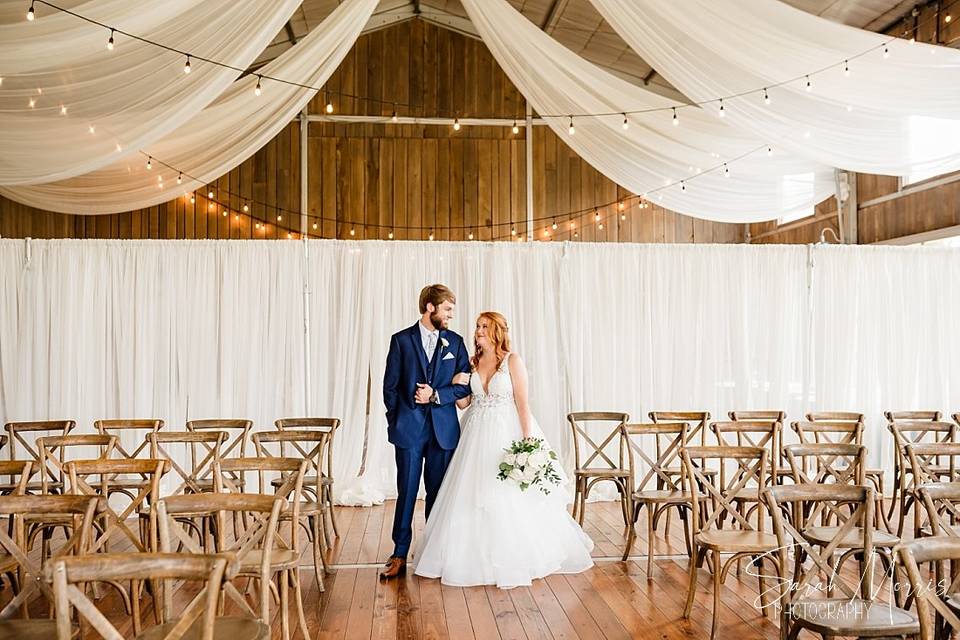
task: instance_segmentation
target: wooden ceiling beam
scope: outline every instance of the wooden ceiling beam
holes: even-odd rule
[[[544,20],[540,26],[542,30],[549,34],[553,32],[557,25],[562,14],[569,2],[569,0],[553,0],[551,5]]]

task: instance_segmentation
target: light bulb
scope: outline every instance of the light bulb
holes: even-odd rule
[[[31,98],[30,98],[28,102],[28,106],[31,108],[34,108],[36,103],[35,99]]]
[[[158,182],[162,182],[163,178],[163,176],[162,175],[158,175],[157,178]]]
[[[453,129],[456,131],[459,131],[461,127],[460,123],[458,118],[455,118],[453,125]]]
[[[27,12],[26,19],[29,21],[33,21],[35,18],[34,2],[31,2],[31,4]]]
[[[208,198],[211,198],[211,200],[214,196],[214,194],[212,190],[208,191]]]
[[[287,238],[290,239],[292,239],[292,233],[288,232],[287,234]]]
[[[547,237],[550,235],[549,228],[548,230],[545,226],[543,233],[543,237]]]
[[[240,216],[238,213],[234,215],[235,221],[239,221],[240,220]]]
[[[326,105],[325,109],[328,114],[333,113],[334,109],[332,102],[328,102]]]
[[[178,185],[182,184],[182,173],[181,171],[178,175],[177,182]]]
[[[223,218],[228,216],[228,212],[229,211],[225,210],[222,213]]]
[[[604,226],[601,222],[598,226],[599,231],[604,229]]]
[[[625,209],[625,204],[623,201],[619,201],[621,202],[618,202],[618,208],[621,212],[622,211]]]
[[[355,229],[353,228],[351,228],[349,233],[350,233],[351,236],[355,236]]]
[[[573,221],[570,221],[569,225],[570,229],[574,229],[576,225],[577,224]]]
[[[107,43],[106,47],[109,51],[113,51],[115,42],[114,39],[114,31],[115,30],[111,29],[111,33]]]
[[[771,104],[771,100],[769,96],[768,92],[766,88],[764,88],[764,102],[767,106]]]
[[[675,126],[679,126],[679,121],[677,113],[676,108],[673,108],[672,124]]]
[[[213,204],[212,202],[208,204],[208,210],[212,211],[215,209],[214,202]]]
[[[851,76],[850,75],[850,71],[848,61],[844,60],[844,75],[847,77]]]
[[[191,71],[191,64],[190,57],[188,54],[184,68],[184,73],[188,75]]]
[[[729,178],[730,174],[730,172],[728,167],[725,162],[724,165],[724,177]]]
[[[516,229],[515,227],[511,229],[511,236],[516,236]]]
[[[195,203],[195,196],[191,195],[190,198],[191,205]]]
[[[468,235],[468,239],[471,240],[475,239],[474,238],[474,236],[473,232],[470,232]]]
[[[626,220],[626,214],[621,214],[621,220]]]
[[[245,203],[242,208],[245,213],[249,211],[249,207],[248,204]]]
[[[276,218],[278,222],[282,221],[282,215],[280,214],[278,214]]]
[[[318,229],[318,223],[314,222],[312,226],[314,230]]]
[[[431,232],[428,237],[429,242],[434,240],[434,234]]]
[[[575,129],[572,116],[570,116],[569,123],[568,132],[571,136],[575,134]]]
[[[255,96],[260,96],[262,92],[261,80],[261,76],[258,76],[258,78],[257,83],[254,90]]]
[[[884,46],[883,54],[883,58],[886,59],[888,59],[890,54],[889,55],[889,50],[888,46]]]
[[[388,239],[391,239],[391,241],[394,237],[394,233],[391,231],[392,232],[388,233]]]
[[[519,133],[519,128],[515,120],[512,127],[512,133],[515,135]]]
[[[595,214],[594,217],[595,221],[599,222],[601,218],[601,217],[598,211],[595,210]]]
[[[258,221],[255,225],[256,230],[261,228],[261,225]]]
[[[945,24],[946,23],[950,23],[952,21],[952,17],[950,13],[947,13],[944,19]]]
[[[720,100],[719,113],[719,117],[723,118],[725,115],[725,111],[722,97]]]
[[[95,134],[95,126],[93,125],[89,125],[88,128],[89,133],[91,134]]]
[[[64,116],[67,115],[67,108],[65,105],[61,105],[60,108],[60,114]]]
[[[629,124],[628,119],[625,113],[623,115],[624,117],[622,125],[622,129],[624,130],[628,130],[629,128]]]
[[[558,224],[554,221],[552,225],[552,229],[555,230],[558,228]]]
[[[146,164],[146,168],[149,170],[152,170],[152,158],[148,156],[148,160]]]
[[[806,82],[805,89],[808,93],[812,91],[812,84],[809,76],[806,76]]]
[[[397,123],[398,121],[398,116],[396,111],[394,110],[392,113],[391,120],[393,123]]]

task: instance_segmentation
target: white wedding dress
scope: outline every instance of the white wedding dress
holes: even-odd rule
[[[471,374],[472,403],[463,416],[460,442],[453,456],[424,530],[418,541],[413,560],[416,575],[441,579],[442,584],[454,586],[496,585],[502,589],[530,585],[532,580],[556,573],[578,573],[591,567],[593,543],[567,511],[563,487],[557,486],[547,495],[535,486],[523,491],[514,483],[497,479],[500,460],[511,442],[522,438],[519,416],[515,403],[507,355],[499,369],[492,376],[485,392],[479,374]],[[532,436],[544,438],[539,425],[531,418]]]

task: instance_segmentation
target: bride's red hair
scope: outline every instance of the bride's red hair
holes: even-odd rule
[[[499,368],[510,349],[510,342],[509,331],[506,319],[502,314],[492,311],[485,311],[480,314],[477,319],[477,325],[483,319],[488,320],[487,336],[488,340],[493,343],[493,349],[497,362],[497,368]],[[479,361],[482,354],[482,348],[477,344],[475,339],[475,352],[471,360],[474,371],[478,367]]]

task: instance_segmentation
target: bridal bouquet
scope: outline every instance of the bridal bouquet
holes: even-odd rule
[[[545,494],[549,494],[552,489],[551,485],[558,485],[561,479],[554,465],[557,456],[555,452],[547,448],[544,440],[536,437],[512,442],[508,449],[504,449],[505,453],[499,465],[498,479],[505,481],[509,480],[516,484],[523,490],[535,485]]]

